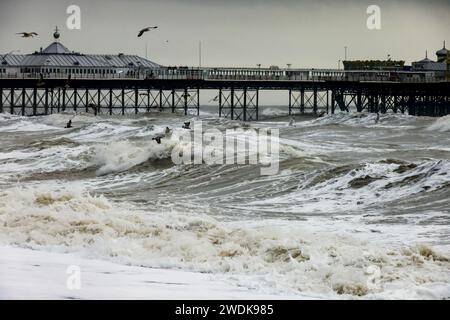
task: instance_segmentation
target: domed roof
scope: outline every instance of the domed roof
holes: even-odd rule
[[[438,56],[446,56],[450,54],[450,52],[447,48],[446,50],[445,43],[444,41],[443,49],[437,51],[436,54]]]
[[[436,55],[439,56],[448,56],[446,55],[450,54],[450,50],[449,50],[445,48],[442,49],[436,52]]]
[[[433,61],[427,58],[425,58],[421,60],[420,59],[419,63],[428,63],[433,62]]]
[[[432,63],[433,61],[428,58],[428,53],[426,50],[425,57],[425,58],[417,62],[423,64],[429,63]]]

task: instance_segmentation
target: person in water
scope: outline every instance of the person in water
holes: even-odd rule
[[[181,127],[184,129],[191,129],[190,126],[190,122],[185,122],[183,126]]]
[[[70,119],[67,123],[65,128],[72,128],[72,120]]]
[[[154,137],[151,139],[157,142],[157,144],[161,144],[161,138],[163,137],[158,136],[156,137]]]
[[[290,119],[289,126],[294,126],[295,124],[295,118],[293,117]]]

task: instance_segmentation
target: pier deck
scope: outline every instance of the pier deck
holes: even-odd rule
[[[9,112],[13,114],[33,116],[65,111],[80,111],[111,114],[121,114],[147,112],[154,110],[169,109],[173,112],[181,111],[187,114],[191,108],[199,114],[201,90],[217,90],[217,97],[211,104],[219,105],[219,115],[237,120],[248,121],[259,119],[260,91],[281,90],[285,91],[289,98],[288,109],[289,114],[346,112],[355,111],[359,112],[402,113],[420,116],[442,116],[450,114],[450,82],[425,79],[418,81],[407,81],[391,80],[393,73],[368,73],[364,75],[339,71],[332,73],[324,71],[304,72],[298,71],[289,76],[286,72],[266,74],[249,73],[236,69],[232,74],[217,74],[209,73],[204,70],[182,74],[128,77],[100,77],[94,78],[63,75],[36,75],[0,77],[0,112]]]

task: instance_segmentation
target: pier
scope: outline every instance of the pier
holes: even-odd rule
[[[71,51],[59,42],[60,35],[57,28],[53,36],[55,41],[46,48],[27,55],[16,55],[12,52],[0,56],[0,111],[23,116],[36,116],[68,111],[115,115],[168,110],[173,113],[200,114],[200,96],[203,90],[215,90],[217,94],[210,104],[218,106],[219,116],[242,121],[259,120],[260,93],[264,91],[284,91],[289,100],[286,110],[289,115],[333,113],[340,112],[402,113],[419,116],[442,116],[450,114],[450,51],[444,48],[437,52],[438,62],[433,62],[427,58],[416,63],[409,70],[391,60],[386,61],[384,67],[374,68],[363,65],[364,70],[305,69],[270,67],[240,68],[163,66],[135,55],[115,54],[82,54]],[[430,71],[432,66],[438,71]]]
[[[323,75],[315,75],[317,71],[300,71],[305,79],[290,79],[285,70],[267,75],[243,75],[245,69],[235,69],[234,73],[228,72],[223,78],[209,77],[208,69],[185,69],[182,74],[162,75],[127,77],[78,77],[59,74],[51,75],[41,79],[39,75],[0,77],[0,111],[18,115],[29,116],[46,115],[58,112],[77,111],[114,115],[166,110],[188,114],[190,109],[198,114],[200,110],[200,95],[202,90],[217,90],[217,97],[213,103],[219,106],[219,116],[245,121],[259,120],[260,91],[285,91],[289,98],[287,112],[291,115],[310,113],[317,114],[324,112],[333,114],[338,111],[344,112],[403,113],[419,116],[442,116],[450,114],[450,81],[408,81],[368,80],[371,74],[365,74],[359,79],[351,73],[340,71],[323,71]]]

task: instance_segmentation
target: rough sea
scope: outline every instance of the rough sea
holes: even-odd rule
[[[229,298],[288,297],[293,298],[450,299],[450,117],[432,118],[383,113],[378,122],[375,114],[341,113],[320,118],[297,116],[295,124],[289,127],[289,117],[279,116],[277,107],[267,107],[261,111],[261,120],[248,123],[219,118],[214,111],[202,110],[200,117],[157,112],[137,115],[116,116],[64,113],[33,118],[0,113],[0,297],[62,298],[67,297],[64,280],[57,284],[52,282],[65,279],[64,258],[86,271],[87,284],[71,296],[85,298],[178,298],[182,297]],[[184,121],[202,121],[203,129],[260,128],[277,128],[280,133],[280,169],[277,175],[261,176],[259,165],[241,165],[173,164],[170,154],[180,146],[179,136]],[[172,136],[158,144],[151,138],[163,132],[166,126],[173,129]],[[69,119],[73,119],[73,128],[63,128]],[[137,277],[127,282],[127,270]],[[40,284],[39,290],[29,284]]]

